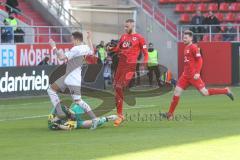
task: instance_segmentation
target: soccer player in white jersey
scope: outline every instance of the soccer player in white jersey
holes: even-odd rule
[[[61,103],[59,96],[58,97],[57,92],[62,91],[63,93],[67,87],[69,89],[74,102],[75,103],[79,105],[88,115],[92,120],[92,124],[91,129],[95,129],[97,128],[98,120],[99,120],[93,112],[90,106],[85,102],[81,99],[81,68],[83,64],[85,56],[89,55],[94,54],[94,50],[91,38],[92,38],[91,34],[89,31],[87,34],[87,39],[88,43],[87,45],[83,43],[83,34],[79,32],[73,32],[72,35],[71,39],[74,46],[70,51],[65,53],[58,51],[56,44],[51,38],[50,41],[50,45],[55,53],[56,53],[59,60],[66,61],[67,68],[66,69],[66,73],[52,84],[47,91],[51,101],[56,111],[56,118],[52,121],[56,121],[61,118],[66,117],[66,113],[62,110]]]

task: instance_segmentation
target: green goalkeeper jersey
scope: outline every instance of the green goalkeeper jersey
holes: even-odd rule
[[[85,113],[82,107],[81,107],[77,104],[73,103],[70,107],[70,109],[73,113],[75,115],[76,121],[82,121],[82,120],[81,116]]]
[[[74,118],[75,119],[71,122],[76,122],[76,128],[80,128],[82,125],[84,120],[80,117],[85,113],[84,111],[82,107],[81,107],[77,104],[73,103],[70,107],[69,110],[70,108],[69,112],[67,111],[66,106],[63,105],[61,106],[63,111],[67,114],[65,115],[69,115],[69,113],[70,111]],[[62,124],[62,125],[69,121],[68,117],[64,118],[66,119],[62,119],[57,122],[58,124]],[[55,130],[54,123],[50,122],[52,121],[50,120],[48,122],[48,128]],[[54,115],[55,113],[55,108],[51,111],[51,115]],[[54,117],[49,117],[50,119],[53,118]]]

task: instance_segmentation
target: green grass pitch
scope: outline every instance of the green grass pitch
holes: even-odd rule
[[[51,105],[47,97],[43,98],[37,98],[6,100],[0,100],[0,159],[3,160],[120,160],[204,160],[240,160],[240,154],[240,88],[232,88],[235,95],[235,102],[230,101],[226,96],[201,97],[196,90],[187,90],[182,97],[176,113],[185,116],[176,121],[158,120],[148,119],[148,122],[144,118],[139,121],[135,117],[118,128],[114,128],[112,123],[107,124],[94,131],[88,130],[75,130],[70,132],[62,131],[51,131],[47,129],[47,115]],[[125,111],[128,115],[141,114],[141,116],[147,115],[156,114],[160,111],[167,111],[172,96],[172,92],[158,97],[142,98],[138,98],[136,106],[132,107],[125,105]],[[93,98],[83,97],[91,106],[95,106],[101,102]],[[110,114],[116,113],[113,110]],[[191,109],[191,119],[189,118]]]

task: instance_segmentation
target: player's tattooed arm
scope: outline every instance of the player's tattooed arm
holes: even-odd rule
[[[144,38],[142,37],[140,40],[140,47],[142,52],[144,56],[144,60],[143,64],[146,68],[148,61],[148,51],[146,43]]]
[[[57,49],[55,41],[52,39],[50,39],[49,43],[53,50],[54,54],[56,54],[58,58],[58,59],[62,60],[66,60],[67,58],[65,54],[64,55],[63,51],[60,51]]]

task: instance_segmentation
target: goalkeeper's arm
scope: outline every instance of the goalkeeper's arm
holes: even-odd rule
[[[77,128],[77,121],[68,121],[63,124],[59,124],[57,123],[53,124],[56,125],[54,126],[61,130],[71,131],[72,130]]]

